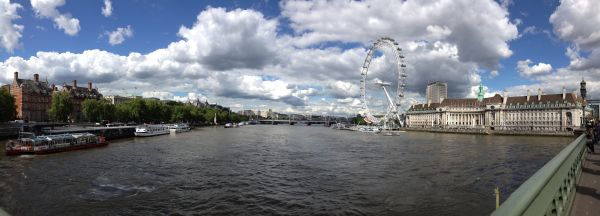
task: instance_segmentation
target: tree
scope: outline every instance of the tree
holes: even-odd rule
[[[104,99],[97,100],[95,99],[87,99],[82,102],[82,112],[85,118],[89,121],[93,122],[97,122],[101,120],[107,120],[111,121],[114,120],[115,114],[115,107],[106,100]]]
[[[366,124],[366,122],[365,122],[363,117],[360,114],[356,114],[358,115],[354,118],[352,118],[352,122],[355,124],[359,125],[362,124]]]
[[[52,101],[50,109],[48,111],[49,116],[53,121],[67,122],[69,118],[73,111],[73,105],[70,99],[70,94],[67,92],[54,92],[52,96]]]
[[[16,111],[15,100],[8,90],[4,88],[0,88],[0,122],[3,122],[13,120],[16,118]]]
[[[161,122],[170,120],[171,116],[171,109],[163,102],[158,100],[146,99],[144,102],[146,109],[143,115],[143,116],[146,121],[155,122]]]

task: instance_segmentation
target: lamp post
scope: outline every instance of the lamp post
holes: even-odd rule
[[[580,84],[580,92],[582,99],[582,115],[583,113],[581,120],[582,118],[581,128],[584,128],[585,126],[585,100],[587,91],[586,90],[586,83],[584,79],[582,77],[582,80]]]

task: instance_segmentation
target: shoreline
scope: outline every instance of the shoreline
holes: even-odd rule
[[[444,129],[422,128],[403,128],[400,130],[407,131],[423,132],[442,133],[467,134],[478,135],[486,135],[509,136],[536,136],[559,137],[571,137],[576,135],[572,132],[549,132],[541,131],[532,133],[531,131],[512,131],[496,130],[474,129]]]

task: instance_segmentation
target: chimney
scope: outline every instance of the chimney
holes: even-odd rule
[[[431,102],[432,101],[428,99],[427,102],[427,107],[429,107]]]
[[[505,105],[507,102],[508,96],[508,92],[505,90],[503,90],[503,104]]]
[[[566,98],[566,88],[563,86],[562,100],[565,100]]]
[[[73,82],[72,83],[74,84],[72,84],[73,88],[77,88],[77,80],[73,80]]]
[[[575,99],[577,99],[577,90],[574,90],[572,94]]]
[[[52,84],[51,87],[52,90],[55,90],[56,88],[55,84]]]
[[[542,92],[541,88],[538,88],[538,101],[541,101]]]
[[[37,74],[34,74],[34,80],[35,82],[39,82],[39,74],[35,73]]]
[[[529,102],[530,98],[530,91],[528,88],[527,93],[527,102]]]
[[[444,100],[445,98],[444,97],[440,97],[440,99],[439,103],[441,104]]]
[[[18,80],[18,72],[14,72],[14,79],[15,81]]]
[[[92,91],[92,82],[88,82],[88,90],[91,91]]]

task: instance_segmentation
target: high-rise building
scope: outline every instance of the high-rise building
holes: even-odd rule
[[[429,83],[427,86],[426,93],[427,103],[441,103],[443,99],[444,99],[448,98],[447,93],[447,83],[437,81],[435,82]]]

